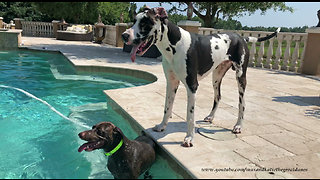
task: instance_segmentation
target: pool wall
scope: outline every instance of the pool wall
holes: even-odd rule
[[[118,74],[129,76],[136,78],[143,79],[149,81],[152,83],[156,81],[157,81],[157,77],[153,75],[150,73],[138,70],[129,69],[125,68],[110,67],[104,66],[76,66],[74,65],[77,71],[92,72],[102,72]]]
[[[13,49],[18,48],[18,47],[21,43],[21,34],[22,30],[12,30],[14,29],[5,30],[1,29],[3,30],[0,30],[0,49]]]
[[[150,83],[156,82],[158,78],[154,75],[148,72],[133,69],[116,67],[103,66],[83,65],[75,65],[69,58],[59,51],[54,50],[50,50],[44,49],[42,50],[29,48],[27,47],[19,47],[19,49],[24,49],[34,51],[43,51],[47,52],[58,53],[64,56],[69,63],[75,68],[77,72],[97,72],[110,73],[123,75],[145,80],[150,81]]]

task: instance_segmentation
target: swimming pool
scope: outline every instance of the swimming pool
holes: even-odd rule
[[[78,153],[77,149],[84,142],[78,138],[77,133],[87,129],[67,120],[51,110],[44,104],[35,99],[31,98],[20,92],[13,89],[0,88],[0,159],[0,178],[63,178],[114,178],[106,168],[107,160],[101,149],[91,152]],[[102,90],[131,87],[150,83],[149,81],[125,76],[105,73],[97,75],[91,74],[78,74],[70,63],[60,53],[54,53],[24,50],[13,50],[9,51],[0,51],[0,85],[12,86],[23,89],[47,102],[64,115],[72,119],[76,122],[91,126],[101,121],[110,121],[120,128],[128,138],[133,139],[138,135],[124,119],[107,105],[107,99]],[[156,161],[150,171],[153,178],[183,178],[180,174],[173,171],[166,160],[158,155]]]

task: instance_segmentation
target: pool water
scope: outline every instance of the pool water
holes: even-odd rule
[[[102,150],[78,153],[77,148],[85,142],[78,138],[77,134],[87,129],[63,118],[51,110],[44,104],[18,91],[12,89],[0,88],[0,163],[0,179],[53,178],[101,178],[105,179],[113,177],[106,167],[107,159]],[[151,82],[145,80],[124,76],[104,73],[99,75],[89,74],[80,76],[62,54],[56,53],[22,50],[11,50],[9,51],[0,51],[0,85],[10,86],[22,89],[47,102],[64,115],[78,122],[91,126],[102,121],[110,121],[120,128],[129,139],[135,139],[138,135],[124,118],[106,105],[108,100],[102,90],[137,86],[146,84]],[[182,178],[182,176],[173,171],[166,160],[158,155],[155,164],[151,167],[150,174],[155,178]]]

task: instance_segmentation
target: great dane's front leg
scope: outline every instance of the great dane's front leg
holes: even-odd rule
[[[167,83],[166,92],[166,97],[165,101],[164,114],[162,122],[158,125],[157,125],[152,129],[155,131],[159,131],[157,132],[163,131],[166,127],[168,123],[168,119],[171,117],[172,113],[173,104],[178,87],[180,83],[175,74],[169,67],[167,62],[165,61],[163,61],[163,67]]]
[[[192,147],[193,145],[192,143],[194,135],[195,127],[194,115],[195,103],[195,93],[191,92],[189,88],[187,88],[188,103],[187,104],[187,123],[188,127],[187,136],[186,136],[182,145],[182,146],[187,147]]]

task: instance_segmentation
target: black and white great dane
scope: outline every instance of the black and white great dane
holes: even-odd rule
[[[133,63],[136,58],[136,54],[142,56],[154,43],[162,54],[162,64],[167,82],[164,114],[162,122],[153,128],[154,131],[163,131],[168,124],[168,120],[172,113],[172,109],[174,100],[180,81],[184,84],[187,90],[187,123],[188,127],[187,134],[182,145],[186,147],[193,146],[192,141],[194,136],[195,126],[194,118],[195,100],[195,95],[199,85],[197,82],[212,72],[212,80],[214,92],[214,98],[213,107],[210,113],[203,121],[212,122],[215,113],[221,98],[220,89],[222,79],[230,67],[236,71],[236,79],[238,84],[239,98],[239,106],[238,119],[233,129],[233,133],[241,133],[241,128],[245,109],[244,94],[246,86],[246,72],[248,64],[249,52],[247,42],[262,41],[272,38],[280,31],[280,27],[272,34],[262,38],[250,37],[244,38],[235,33],[219,33],[206,36],[188,32],[168,21],[168,17],[164,8],[159,7],[157,8],[146,8],[136,16],[133,26],[125,31],[122,35],[123,41],[128,45],[133,45],[131,53],[131,59]]]

